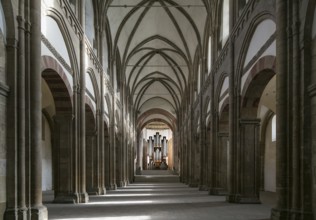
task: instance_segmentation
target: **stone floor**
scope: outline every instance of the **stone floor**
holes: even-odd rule
[[[136,183],[114,191],[108,191],[107,195],[101,196],[90,196],[90,202],[86,204],[72,205],[74,204],[56,204],[52,203],[52,192],[48,192],[44,193],[44,200],[49,212],[49,219],[62,220],[156,220],[173,220],[177,219],[186,220],[214,220],[264,220],[269,219],[271,209],[273,205],[273,195],[266,194],[262,197],[268,202],[260,205],[250,205],[230,204],[225,202],[225,198],[221,196],[209,196],[207,192],[198,190],[197,188],[192,188],[180,183]]]

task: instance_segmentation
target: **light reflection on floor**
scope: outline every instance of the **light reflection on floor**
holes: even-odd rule
[[[62,219],[58,219],[61,220],[149,220],[152,218],[149,216],[123,216],[119,217],[94,217],[88,218],[90,217],[82,218],[74,218]]]
[[[89,203],[83,204],[56,204],[49,202],[48,198],[45,199],[49,215],[49,219],[54,220],[134,220],[179,220],[220,220],[248,220],[269,219],[271,207],[271,205],[249,205],[233,204],[225,202],[225,197],[221,196],[210,196],[207,191],[199,191],[198,188],[192,188],[180,183],[169,183],[171,184],[162,183],[152,184],[143,184],[132,184],[126,187],[113,191],[108,190],[106,195],[89,197]],[[50,194],[51,201],[53,193]]]
[[[94,202],[90,202],[83,205],[112,205],[110,206],[117,205],[127,205],[144,204],[150,204],[154,202],[150,200],[142,200],[140,201],[110,201]]]

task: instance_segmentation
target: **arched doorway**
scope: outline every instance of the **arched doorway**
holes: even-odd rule
[[[68,202],[75,203],[79,202],[79,199],[72,184],[74,175],[74,166],[73,162],[74,156],[73,142],[74,138],[73,127],[72,100],[72,91],[67,78],[62,68],[53,58],[44,56],[42,62],[43,66],[42,77],[43,81],[42,94],[42,109],[48,122],[52,120],[52,124],[50,127],[52,139],[51,144],[52,148],[51,152],[53,160],[52,161],[53,165],[51,170],[53,171],[52,179],[54,180],[53,186],[54,192],[55,202]],[[45,138],[45,150],[49,151],[49,140]],[[48,126],[44,124],[44,128]],[[44,160],[49,161],[45,157]],[[48,175],[43,173],[42,175]]]
[[[261,161],[260,165],[261,171],[261,187],[262,191],[276,193],[276,75],[274,75],[265,87],[263,91],[258,105],[257,118],[259,118],[261,122],[260,125],[260,154]]]
[[[240,173],[238,173],[239,177],[242,181],[241,188],[241,195],[239,199],[240,202],[251,203],[259,203],[260,201],[259,197],[260,191],[260,163],[260,138],[261,123],[263,119],[262,115],[268,110],[268,107],[263,105],[274,105],[274,107],[269,107],[275,109],[275,73],[273,69],[262,69],[257,72],[252,71],[248,77],[243,90],[242,95],[239,126],[240,130],[240,141],[239,145],[240,149]],[[264,164],[269,164],[265,162]]]
[[[52,140],[53,133],[54,127],[53,129],[54,124],[53,119],[54,115],[56,115],[56,111],[55,102],[53,96],[49,87],[44,79],[42,77],[42,190],[45,191],[54,190],[53,167]]]

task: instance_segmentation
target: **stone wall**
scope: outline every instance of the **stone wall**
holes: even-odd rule
[[[3,53],[5,47],[2,35],[0,31],[0,52],[1,50],[0,57],[0,219],[3,214],[5,210],[6,204],[5,206],[6,200],[6,92],[6,87],[5,82],[6,84],[5,67],[5,53]]]

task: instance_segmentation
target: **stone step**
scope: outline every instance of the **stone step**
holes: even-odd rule
[[[143,170],[139,173],[142,175],[173,175],[175,174],[174,171],[170,170]]]
[[[167,174],[169,175],[135,175],[135,183],[176,183],[180,182],[179,176],[177,175],[173,175]]]

